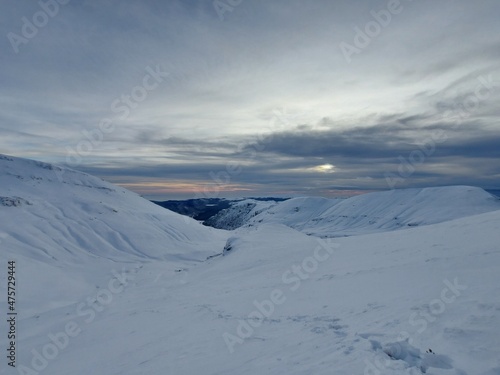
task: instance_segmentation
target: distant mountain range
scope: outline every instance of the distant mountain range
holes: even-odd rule
[[[263,198],[257,197],[255,198],[227,199],[225,198],[206,198],[182,200],[152,201],[154,203],[177,213],[188,216],[196,220],[204,222],[216,215],[222,210],[229,208],[238,202],[248,199],[265,202],[268,201],[280,202],[290,198],[281,198],[265,197]]]
[[[261,223],[280,223],[308,234],[323,237],[344,236],[362,233],[370,233],[438,223],[456,218],[468,216],[500,209],[500,198],[494,194],[497,190],[490,193],[480,188],[465,186],[451,186],[447,187],[404,189],[364,194],[348,198],[334,198],[310,197],[283,199],[279,198],[251,198],[234,200],[222,199],[193,199],[185,201],[154,202],[161,206],[201,221],[205,225],[220,229],[232,230],[247,225],[252,226]]]
[[[494,195],[500,197],[500,189],[486,189],[487,193],[488,191],[489,193]]]

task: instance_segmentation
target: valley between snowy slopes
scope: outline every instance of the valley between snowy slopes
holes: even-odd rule
[[[8,366],[4,357],[0,369],[1,374],[314,374],[405,374],[500,375],[500,201],[476,187],[457,187],[409,190],[369,194],[322,206],[310,203],[321,198],[299,198],[277,204],[255,221],[249,221],[234,231],[216,230],[157,206],[128,191],[89,175],[38,162],[0,155],[0,271],[2,288],[6,287],[7,260],[16,259],[18,326],[16,369]],[[390,225],[399,206],[406,209],[397,214],[403,225]],[[7,347],[7,331],[0,335],[3,353]]]

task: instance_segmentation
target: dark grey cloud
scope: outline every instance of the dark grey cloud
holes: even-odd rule
[[[290,194],[332,194],[332,190],[369,190],[391,188],[386,179],[387,174],[405,177],[398,187],[451,185],[456,184],[480,185],[494,189],[500,175],[499,150],[500,134],[483,129],[480,136],[470,137],[455,129],[438,124],[426,126],[420,129],[409,128],[396,119],[394,123],[370,127],[318,132],[298,130],[271,134],[256,143],[244,138],[233,139],[234,144],[228,148],[239,150],[222,156],[216,151],[210,151],[210,147],[218,148],[218,143],[210,145],[203,141],[198,144],[194,140],[172,139],[179,153],[178,157],[163,163],[126,165],[117,161],[113,167],[96,166],[83,168],[89,173],[101,175],[115,182],[132,181],[193,181],[202,186],[225,185],[252,186],[252,191],[262,194],[266,191],[282,191],[290,188]],[[325,164],[332,164],[335,168],[332,173],[324,173],[314,168]],[[199,154],[195,151],[191,156],[190,151],[198,146],[203,146],[208,158],[198,159]],[[238,173],[228,173],[229,167],[238,169]],[[437,131],[441,138],[431,138]],[[419,141],[415,143],[415,134],[419,135]],[[230,145],[232,140],[226,140],[225,145]],[[407,176],[408,168],[412,168],[412,172]],[[405,174],[399,174],[402,167]]]
[[[0,152],[64,164],[88,138],[83,134],[97,131],[103,118],[112,120],[113,130],[105,135],[73,166],[121,183],[175,179],[187,184],[213,183],[210,173],[225,171],[229,161],[241,165],[241,173],[231,176],[231,182],[262,193],[282,191],[327,195],[333,189],[387,189],[384,173],[398,171],[401,157],[406,159],[435,133],[445,131],[448,137],[399,187],[461,183],[498,187],[498,128],[500,89],[500,24],[497,20],[500,8],[497,1],[442,0],[401,1],[401,10],[347,62],[339,44],[355,43],[356,33],[374,20],[373,14],[387,10],[387,0],[335,1],[266,0],[243,1],[220,18],[211,1],[197,0],[148,1],[86,0],[60,5],[57,13],[16,51],[9,39],[10,32],[22,35],[23,22],[41,11],[40,2],[18,1],[3,8],[0,14],[0,82]],[[148,67],[159,67],[169,75],[141,101],[132,103],[125,117],[113,110],[113,103],[120,103],[144,82]],[[480,80],[493,82],[486,90]],[[318,168],[330,164],[336,168]]]
[[[415,150],[424,145],[434,145],[433,157],[454,156],[460,156],[470,158],[489,156],[493,159],[500,156],[500,132],[474,128],[469,132],[481,135],[463,139],[463,132],[444,125],[437,125],[415,129],[402,125],[379,125],[366,128],[352,128],[344,130],[334,130],[317,132],[305,131],[291,131],[273,134],[268,137],[263,145],[265,152],[297,157],[327,157],[350,158],[361,160],[365,158],[376,159],[392,158]],[[251,144],[247,146],[247,150],[259,147]],[[447,137],[446,141],[441,141],[442,135]]]

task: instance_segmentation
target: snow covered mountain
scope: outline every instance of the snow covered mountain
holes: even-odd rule
[[[497,203],[479,189],[464,187],[407,191],[335,201],[315,198],[301,198],[266,207],[233,232],[214,229],[150,203],[133,193],[86,174],[38,162],[0,156],[0,281],[5,289],[7,261],[16,260],[16,369],[1,363],[0,374],[102,375],[169,374],[175,375],[284,374],[375,374],[500,375],[500,210],[493,211]],[[350,231],[346,221],[364,220],[363,215],[379,221]],[[351,237],[321,239],[331,227],[336,235],[342,235],[340,222]],[[401,225],[389,225],[389,216],[398,214]],[[1,350],[9,349],[5,331],[0,342]],[[315,216],[325,218],[324,225],[313,226]],[[461,207],[452,209],[450,193]],[[334,227],[325,220],[340,217]],[[303,233],[315,229],[318,236]],[[5,299],[0,301],[4,312]]]
[[[13,241],[18,240],[18,246],[26,248],[21,253],[37,258],[42,261],[80,260],[82,256],[105,258],[116,260],[130,257],[169,260],[183,259],[202,260],[219,250],[208,247],[207,243],[221,235],[218,231],[200,225],[194,220],[159,207],[131,192],[84,173],[39,162],[4,156],[0,156],[0,199],[3,230],[13,237]]]
[[[90,175],[40,162],[0,155],[0,237],[3,257],[16,259],[24,265],[19,268],[28,280],[33,277],[34,281],[26,283],[23,297],[40,301],[36,309],[45,309],[53,305],[65,304],[76,291],[89,289],[87,285],[96,283],[95,277],[103,276],[99,269],[109,272],[117,262],[126,263],[146,262],[156,260],[168,260],[167,266],[172,270],[191,263],[197,263],[222,250],[227,236],[219,231],[203,226],[196,221],[164,209],[125,189],[113,185]],[[39,299],[40,290],[44,291],[44,299]],[[98,272],[86,272],[91,268]],[[72,276],[68,278],[68,272],[73,272]]]
[[[204,222],[204,224],[215,228],[231,230],[238,228],[250,222],[253,218],[269,208],[278,204],[274,201],[259,201],[252,199],[245,199],[245,200],[234,202],[227,208],[222,210]]]
[[[268,204],[257,206],[251,201],[244,201],[220,212],[208,222],[217,228],[232,229],[245,225],[255,225],[261,223],[280,223],[308,234],[324,237],[332,237],[371,233],[438,223],[458,218],[492,211],[500,209],[500,199],[479,188],[466,186],[445,187],[396,190],[365,194],[345,199],[331,199],[316,197],[293,198],[280,203],[264,202]]]

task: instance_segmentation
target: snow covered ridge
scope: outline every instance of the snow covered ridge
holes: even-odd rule
[[[113,259],[128,259],[133,258],[201,261],[221,250],[226,237],[216,230],[202,226],[196,221],[162,208],[125,189],[84,173],[36,161],[0,155],[0,214],[1,230],[8,235],[16,249],[16,254],[32,257],[49,263],[53,260],[79,262],[90,257]],[[214,248],[213,242],[220,243],[220,247]]]
[[[310,235],[325,237],[336,237],[379,232],[432,224],[492,211],[500,210],[500,199],[477,187],[463,186],[395,190],[365,194],[345,199],[331,199],[316,197],[294,198],[280,203],[262,202],[259,207],[250,200],[239,202],[239,204],[222,211],[207,222],[217,228],[232,229],[246,225],[257,225],[263,223],[281,223]]]
[[[244,200],[233,203],[230,207],[221,211],[204,222],[204,224],[216,228],[229,230],[233,230],[246,224],[252,220],[252,218],[258,215],[271,207],[275,206],[278,203],[274,201],[260,201],[252,199],[246,199]]]

